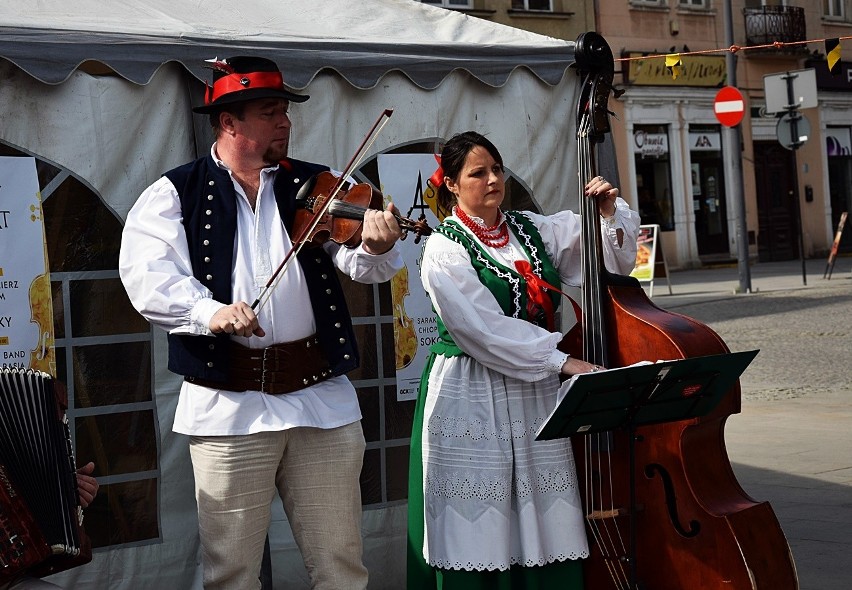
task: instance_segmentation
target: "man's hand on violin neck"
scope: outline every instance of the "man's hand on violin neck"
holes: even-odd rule
[[[370,209],[365,210],[361,237],[364,250],[371,254],[381,254],[387,252],[400,237],[402,232],[395,216],[398,213],[393,203],[389,203],[385,211]]]

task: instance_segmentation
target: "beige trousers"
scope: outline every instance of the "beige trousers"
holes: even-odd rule
[[[190,437],[190,452],[194,471],[202,553],[204,589],[209,590],[248,590],[260,588],[259,574],[264,544],[270,521],[270,506],[276,491],[280,497],[314,589],[319,590],[353,590],[366,588],[368,572],[362,563],[360,471],[362,467],[365,442],[360,421],[336,429],[301,428],[237,436]]]

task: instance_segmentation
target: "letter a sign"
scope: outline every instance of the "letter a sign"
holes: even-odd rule
[[[730,86],[725,86],[718,91],[714,101],[714,112],[717,119],[720,123],[728,127],[732,127],[738,125],[743,118],[745,105],[744,104],[743,96],[737,88]]]

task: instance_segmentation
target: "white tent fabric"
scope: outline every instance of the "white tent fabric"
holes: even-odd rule
[[[0,28],[0,54],[47,84],[62,82],[83,60],[99,60],[132,82],[146,84],[162,63],[173,60],[181,62],[200,79],[206,78],[200,64],[214,55],[264,54],[273,49],[281,63],[287,63],[287,82],[297,88],[305,88],[320,69],[331,68],[357,88],[372,88],[388,70],[401,70],[421,88],[435,88],[450,70],[464,69],[491,86],[501,86],[516,67],[524,66],[552,85],[558,83],[574,56],[572,44],[406,0],[361,0],[354,2],[303,0],[253,0],[249,2],[141,0],[77,0],[68,4],[49,0],[28,3],[25,9],[12,0],[0,1],[4,16]]]
[[[245,54],[269,56],[282,66],[287,84],[312,96],[308,102],[293,106],[292,156],[343,167],[375,119],[388,107],[395,112],[370,152],[376,154],[410,143],[449,138],[454,133],[472,128],[487,134],[501,150],[507,166],[525,184],[544,213],[576,205],[576,143],[573,139],[577,81],[572,71],[574,44],[528,33],[408,0],[250,0],[243,2],[168,0],[99,0],[15,2],[0,0],[0,141],[63,167],[90,186],[122,220],[142,190],[167,170],[192,159],[209,147],[202,132],[207,120],[191,114],[190,107],[199,103],[208,71],[200,68],[204,59]],[[201,588],[193,487],[186,438],[170,432],[180,380],[166,370],[166,338],[158,330],[154,344],[155,392],[160,440],[162,542],[97,551],[92,564],[52,577],[67,588],[115,589],[168,588]],[[364,517],[365,557],[373,589],[403,587],[405,560],[405,506],[366,511]],[[270,532],[277,587],[307,588],[306,575],[282,511],[277,507]],[[108,65],[119,76],[86,74],[78,66],[91,59]]]

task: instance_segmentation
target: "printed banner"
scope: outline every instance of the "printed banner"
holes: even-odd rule
[[[47,260],[41,200],[35,159],[30,157],[0,157],[0,237],[2,244],[0,251],[0,367],[33,368],[56,376],[51,291]]]
[[[425,238],[415,245],[413,234],[399,243],[405,265],[391,281],[394,315],[394,332],[396,359],[397,401],[406,401],[416,399],[420,377],[431,345],[437,339],[437,327],[431,305],[420,280],[420,264]],[[438,225],[436,193],[426,182],[438,167],[433,154],[388,154],[378,156],[378,168],[382,192],[386,199],[394,203],[402,216],[415,220],[425,215],[426,222],[432,229]]]
[[[623,62],[623,73],[628,83],[635,85],[692,86],[714,88],[725,83],[727,70],[724,56],[708,56],[696,55],[684,56],[677,80],[673,78],[664,61],[658,57],[651,57],[644,60],[645,54],[638,52],[628,52],[627,55],[631,60]]]
[[[657,240],[659,225],[654,224],[652,225],[641,225],[637,240],[637,252],[636,263],[634,269],[629,275],[641,281],[653,281],[655,274],[655,264]]]

